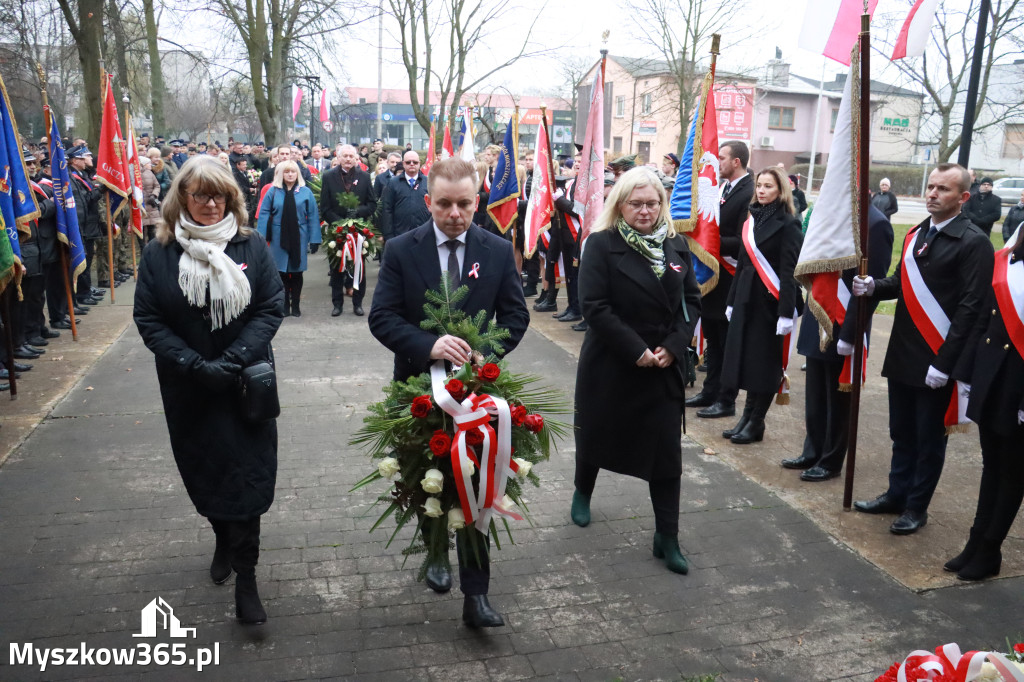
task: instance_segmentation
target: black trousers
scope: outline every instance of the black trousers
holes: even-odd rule
[[[332,267],[330,274],[330,282],[332,298],[332,304],[339,307],[343,306],[345,297],[346,289],[353,287],[353,278],[343,272],[339,272]],[[366,268],[365,259],[363,259],[362,275],[360,280],[358,289],[353,288],[351,296],[353,306],[361,306],[365,295],[366,285]]]
[[[775,393],[760,393],[747,391],[743,414],[753,421],[763,421],[765,418],[775,396]]]
[[[557,228],[553,228],[549,231],[550,237],[546,260],[545,273],[545,279],[553,285],[556,280],[555,268],[560,257],[562,258],[568,298],[568,305],[571,310],[576,312],[580,310],[578,298],[578,288],[575,281],[576,274],[573,267],[573,254],[575,250],[575,241],[569,228],[560,224]]]
[[[51,325],[63,320],[64,316],[68,314],[67,297],[61,263],[57,262],[42,265],[45,282],[45,298],[48,319]]]
[[[1001,545],[1013,524],[1024,497],[1024,429],[1018,427],[1013,437],[1000,434],[983,421],[979,426],[983,465],[977,507],[972,530],[981,532],[984,538]]]
[[[83,244],[86,260],[86,266],[82,273],[78,276],[76,292],[76,297],[83,297],[88,295],[92,285],[91,273],[93,260],[95,253],[96,239],[83,239]]]
[[[655,516],[655,524],[656,532],[663,535],[674,536],[678,535],[678,522],[681,486],[679,477],[654,480],[649,481],[649,491]],[[574,480],[576,490],[589,498],[593,493],[600,468],[577,461]]]
[[[26,340],[40,335],[45,322],[43,311],[45,290],[45,280],[42,274],[31,276],[27,276],[22,279],[22,286],[23,300],[21,305],[22,325],[23,333]]]
[[[469,596],[488,595],[490,570],[489,561],[489,535],[485,535],[475,528],[467,528],[464,533],[471,533],[475,535],[475,549],[466,539],[462,531],[456,533],[456,545],[459,567],[460,589],[464,595]],[[444,522],[442,517],[438,522]]]
[[[944,418],[956,382],[952,382],[939,389],[911,386],[890,379],[888,383],[890,424],[890,436],[893,442],[888,494],[897,501],[903,502],[906,509],[925,513],[941,476],[948,437],[945,433]]]
[[[721,383],[722,370],[724,361],[726,337],[728,330],[728,321],[715,319],[709,320],[703,318],[701,324],[705,338],[706,346],[704,360],[707,370],[701,393],[712,398],[726,405],[734,405],[739,391],[735,388],[724,388]]]
[[[285,314],[289,315],[292,310],[299,310],[302,289],[304,281],[303,272],[279,272],[284,288],[284,298]]]
[[[806,357],[805,412],[806,435],[801,456],[807,459],[813,458],[817,465],[831,472],[837,472],[842,469],[847,451],[851,393],[839,391],[839,379],[844,362]]]
[[[219,543],[225,543],[229,551],[232,568],[241,579],[254,578],[259,556],[260,530],[260,516],[243,521],[231,521],[209,518]]]

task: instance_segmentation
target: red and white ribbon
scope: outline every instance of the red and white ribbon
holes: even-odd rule
[[[853,382],[853,353],[844,357],[844,361],[839,378],[839,391],[848,391],[852,390]],[[860,382],[862,386],[866,383],[867,371],[868,347],[868,336],[865,332],[862,353],[862,362]]]
[[[742,237],[745,249],[761,280],[774,298],[779,299],[780,279],[762,252],[758,249],[754,235],[754,218],[749,216],[743,226]]]
[[[1000,674],[1002,682],[1024,682],[1024,672],[1008,660],[1005,655],[996,652],[970,651],[962,655],[959,646],[953,642],[936,648],[935,653],[919,650],[911,652],[900,666],[897,673],[897,682],[929,682],[939,675],[952,682],[970,682],[979,676],[986,661],[992,664]],[[908,672],[915,669],[928,676],[908,678]]]
[[[365,237],[360,233],[356,233],[348,232],[345,243],[343,247],[342,258],[339,267],[339,272],[342,272],[348,262],[353,262],[353,288],[358,290],[360,282],[362,278],[363,268],[362,248],[365,242]]]
[[[511,459],[511,432],[512,424],[509,406],[505,400],[497,396],[470,394],[460,403],[451,396],[446,387],[446,373],[443,360],[432,363],[430,371],[433,397],[438,406],[453,418],[456,429],[451,448],[451,459],[457,492],[467,524],[474,523],[480,532],[487,533],[493,514],[522,521],[522,517],[504,504],[505,490],[509,476],[518,471],[518,465]],[[467,443],[467,433],[477,429],[483,437],[479,460]],[[474,491],[470,462],[474,463],[480,473],[479,493]],[[491,419],[497,417],[497,431],[491,424]]]
[[[479,279],[480,266],[480,262],[474,262],[467,276],[475,279]]]
[[[1015,243],[1011,243],[1008,247],[996,252],[993,279],[993,285],[999,309],[1009,336],[1019,354],[1024,358],[1024,261],[1013,262],[1011,258]]]

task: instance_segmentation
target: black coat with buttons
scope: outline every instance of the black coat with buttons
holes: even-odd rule
[[[253,424],[242,416],[237,389],[211,390],[198,380],[193,369],[199,359],[214,360],[224,356],[244,367],[271,358],[271,342],[283,319],[283,285],[265,241],[254,231],[249,237],[236,234],[224,251],[245,273],[251,288],[251,301],[241,314],[219,330],[212,330],[208,306],[196,307],[189,304],[178,283],[179,261],[183,250],[175,240],[166,245],[154,240],[143,249],[134,304],[134,319],[145,344],[156,355],[156,368],[173,454],[189,495],[200,515],[222,520],[247,520],[266,512],[273,501],[277,467],[277,428],[274,420]]]

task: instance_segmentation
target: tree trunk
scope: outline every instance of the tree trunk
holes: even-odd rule
[[[82,71],[85,100],[84,116],[74,128],[77,137],[84,137],[93,149],[97,149],[102,113],[102,84],[100,74],[100,48],[103,30],[103,0],[79,0],[76,13],[69,0],[58,0],[58,4],[75,42]]]
[[[155,19],[154,5],[153,0],[143,0],[150,74],[152,118],[154,135],[165,133],[164,95],[165,91],[162,70],[157,41],[158,29]]]

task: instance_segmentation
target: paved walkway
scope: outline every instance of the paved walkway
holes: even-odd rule
[[[129,326],[0,467],[0,647],[0,679],[419,680],[680,680],[717,673],[721,679],[775,681],[871,680],[908,651],[958,640],[965,649],[999,647],[1021,631],[1019,577],[920,592],[909,589],[822,529],[784,497],[734,467],[745,453],[705,455],[704,446],[686,439],[680,540],[693,568],[688,576],[671,575],[649,552],[654,522],[644,482],[609,474],[599,477],[592,526],[580,530],[567,520],[573,465],[573,443],[563,443],[551,462],[538,468],[545,486],[528,494],[535,527],[517,523],[515,542],[493,556],[492,603],[506,615],[507,627],[478,633],[460,625],[460,594],[436,595],[415,580],[416,564],[402,565],[401,537],[387,550],[383,529],[369,534],[377,490],[348,491],[370,468],[365,454],[345,445],[391,372],[391,357],[369,336],[364,317],[329,318],[327,278],[308,276],[303,318],[286,320],[276,342],[283,401],[277,502],[264,519],[259,582],[271,620],[264,627],[244,628],[234,623],[232,587],[211,585],[207,572],[213,544],[211,529],[192,509],[172,461],[150,354]],[[220,663],[199,673],[185,666],[29,666],[11,661],[16,650],[123,648],[185,641],[185,659],[216,645]],[[514,370],[544,374],[571,396],[576,364],[571,344],[531,330],[509,361]],[[185,628],[197,628],[194,640],[141,639],[140,611],[160,596]],[[118,290],[122,303],[101,314],[129,319],[130,284]],[[916,552],[929,543],[896,545],[881,526],[873,529],[895,552]],[[767,448],[785,441],[774,423]]]

